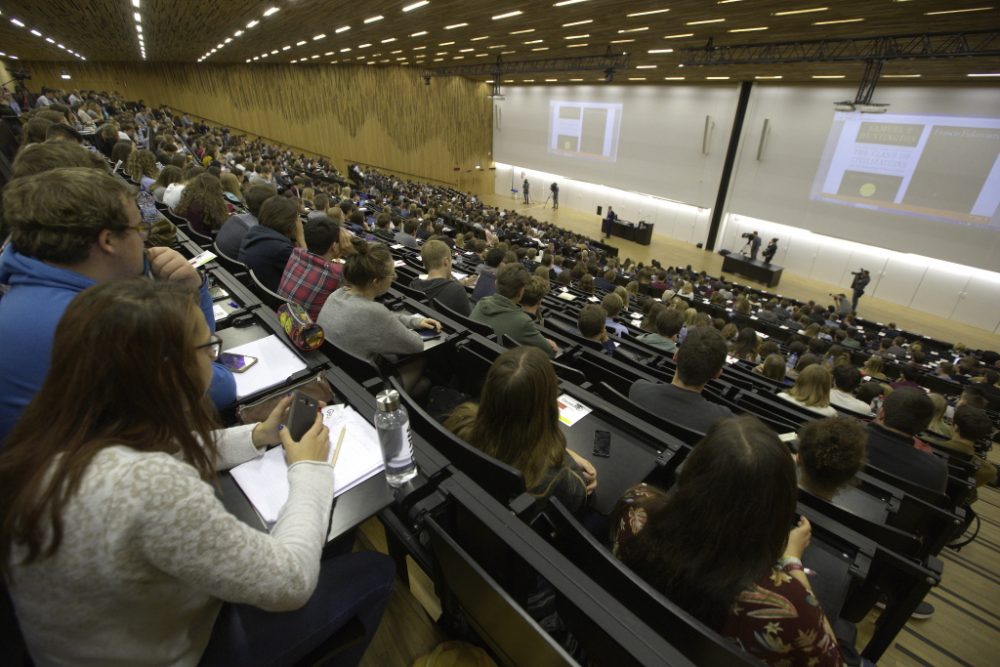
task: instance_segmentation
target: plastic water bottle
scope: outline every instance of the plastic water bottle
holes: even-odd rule
[[[381,391],[376,397],[377,409],[374,420],[385,463],[385,473],[387,482],[390,486],[399,487],[416,476],[418,471],[414,458],[407,411],[401,406],[399,394],[395,389]]]

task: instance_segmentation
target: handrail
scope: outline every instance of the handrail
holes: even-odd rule
[[[405,176],[426,181],[443,184],[454,187],[460,185],[456,182],[454,182],[431,178],[423,175],[415,174],[365,162],[360,160],[355,160],[348,158],[348,164],[353,164],[355,163],[368,168],[373,168],[385,173],[389,173],[395,175]]]

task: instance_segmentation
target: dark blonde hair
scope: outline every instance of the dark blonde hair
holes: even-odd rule
[[[789,390],[788,394],[807,407],[826,407],[830,405],[829,398],[832,381],[832,376],[829,370],[821,364],[815,363],[806,367],[799,372],[794,386]]]
[[[69,305],[56,329],[50,370],[43,385],[10,434],[0,459],[0,569],[9,568],[12,548],[16,543],[26,547],[25,564],[55,554],[62,539],[63,511],[78,489],[90,463],[102,449],[119,445],[143,452],[178,454],[207,481],[214,481],[217,452],[212,433],[216,415],[205,391],[196,349],[194,318],[200,316],[196,291],[175,282],[134,279],[106,282],[83,291]],[[52,420],[52,406],[59,405],[60,419]],[[127,341],[127,345],[107,345],[110,340]],[[86,400],[65,400],[68,395]]]
[[[484,382],[479,404],[472,419],[469,406],[457,411],[444,424],[459,436],[489,455],[516,468],[522,473],[527,488],[537,487],[548,469],[561,465],[566,449],[566,440],[559,426],[558,381],[551,363],[545,353],[533,346],[522,346],[503,352],[493,363]]]
[[[142,177],[156,178],[158,174],[155,155],[151,151],[143,149],[133,150],[128,159],[126,167],[126,171],[133,181],[139,182]]]
[[[187,214],[191,205],[195,204],[202,210],[202,225],[217,231],[228,218],[228,210],[224,201],[221,181],[215,176],[209,173],[202,173],[186,184],[183,190],[178,204],[175,209],[176,213],[182,216]]]
[[[100,170],[82,167],[54,169],[9,182],[3,193],[4,216],[14,247],[22,254],[44,261],[71,265],[85,260],[101,231],[106,229],[119,234],[127,230],[129,221],[124,202],[133,196],[133,190],[123,182]]]

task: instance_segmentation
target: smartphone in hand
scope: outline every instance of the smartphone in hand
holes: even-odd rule
[[[317,401],[297,390],[293,395],[292,404],[289,410],[286,425],[293,440],[299,441],[304,435],[314,424],[319,407]]]
[[[232,372],[236,373],[240,373],[244,372],[257,363],[258,359],[252,356],[229,353],[221,353],[218,359],[219,363]]]

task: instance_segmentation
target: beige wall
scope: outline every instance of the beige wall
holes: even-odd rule
[[[401,67],[260,65],[117,64],[73,63],[67,66],[73,77],[71,81],[59,80],[62,63],[35,62],[26,64],[33,72],[32,89],[45,85],[64,88],[116,90],[129,100],[143,99],[149,105],[163,104],[243,131],[332,158],[341,170],[350,159],[416,178],[464,186],[476,182],[475,164],[489,165],[492,136],[492,108],[485,85],[461,78],[441,78],[425,86],[419,71]]]

